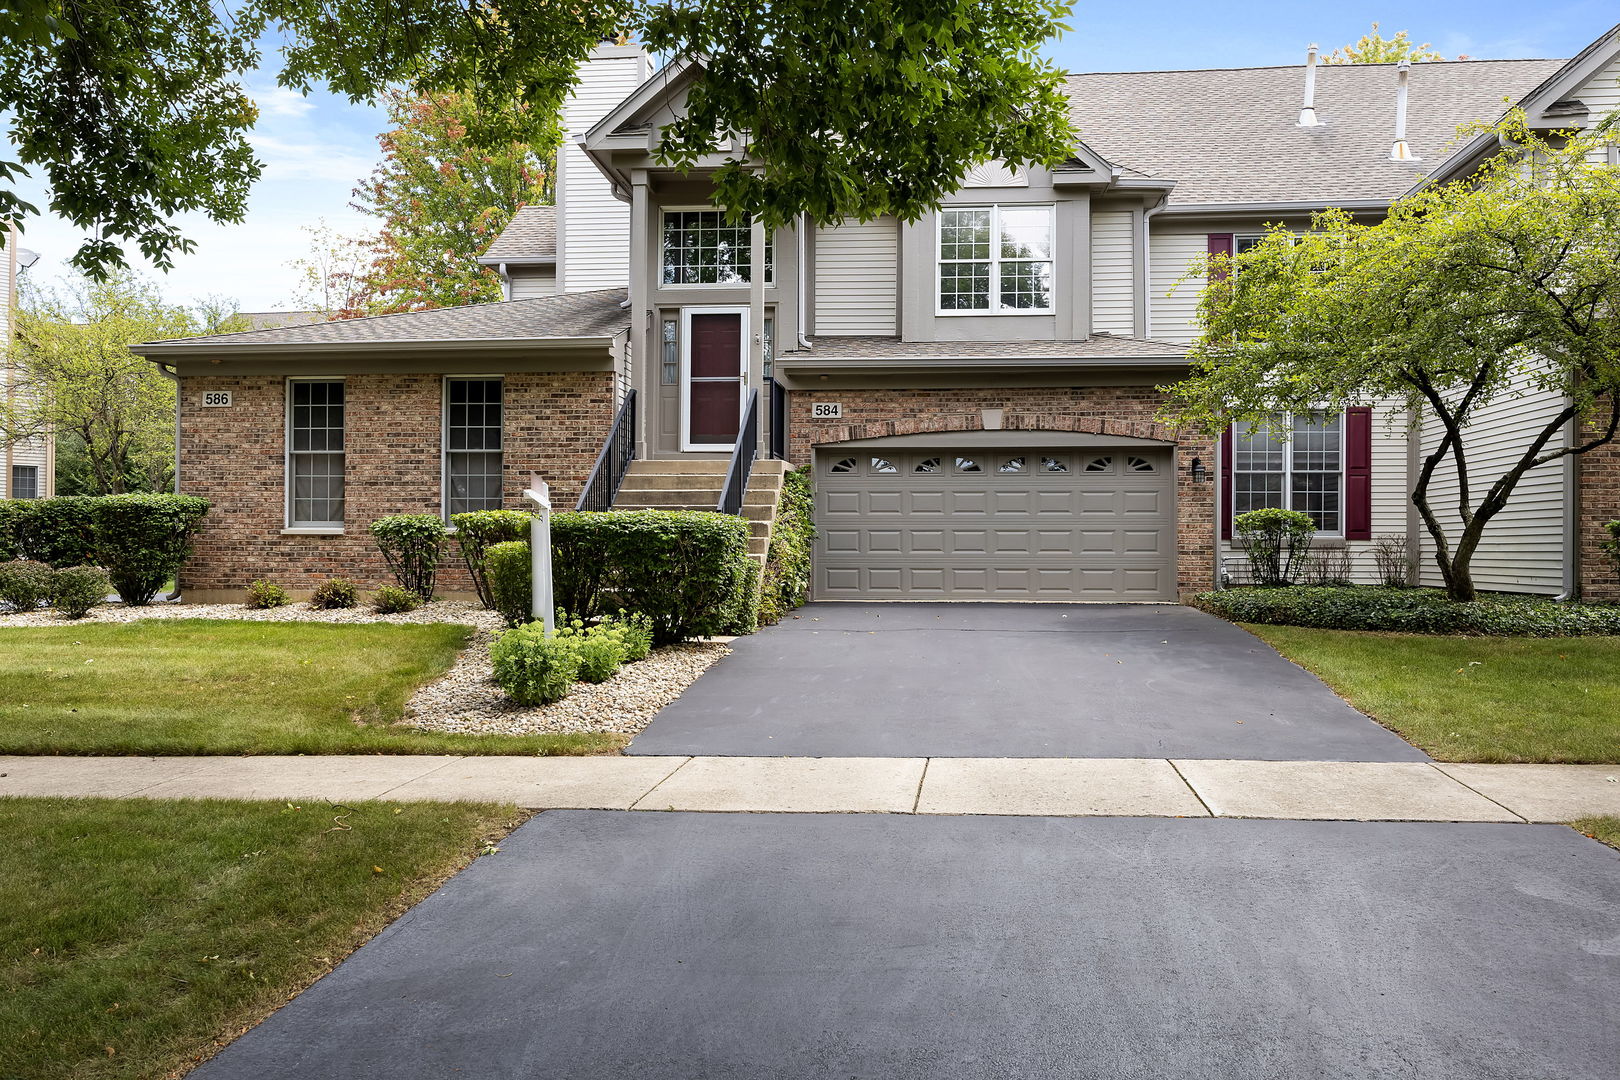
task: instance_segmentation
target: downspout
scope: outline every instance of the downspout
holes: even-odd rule
[[[1576,601],[1580,595],[1580,566],[1581,560],[1579,458],[1574,454],[1567,454],[1562,461],[1562,479],[1564,487],[1562,545],[1563,550],[1562,571],[1562,591],[1554,599],[1559,602]],[[1566,425],[1565,444],[1570,448],[1579,445],[1579,416],[1573,416]]]
[[[808,338],[807,303],[807,261],[805,236],[808,223],[808,216],[802,213],[796,230],[797,282],[796,338],[798,348],[807,349],[813,348]]]
[[[173,469],[174,473],[173,493],[179,495],[181,491],[180,481],[181,413],[181,384],[176,370],[159,361],[154,361],[157,371],[175,384],[176,399],[175,404],[174,435],[175,448]],[[178,601],[181,595],[177,576],[175,589],[162,598],[166,601]]]

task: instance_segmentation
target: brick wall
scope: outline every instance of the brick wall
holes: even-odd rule
[[[1609,537],[1603,525],[1608,521],[1620,519],[1620,442],[1612,442],[1577,458],[1579,482],[1579,533],[1580,539],[1581,593],[1584,600],[1620,601],[1620,568],[1613,557],[1599,549],[1599,543]],[[1600,436],[1602,426],[1592,419],[1585,426],[1582,437],[1589,438]]]
[[[1173,441],[1176,445],[1178,558],[1178,591],[1183,595],[1213,588],[1215,548],[1214,517],[1216,461],[1213,441],[1193,432],[1177,434],[1155,420],[1165,396],[1149,386],[1108,387],[899,390],[870,389],[791,392],[789,400],[789,456],[794,463],[810,464],[815,446],[849,440],[935,432],[985,430],[984,410],[1001,410],[1000,427],[1007,431],[1049,430]],[[811,419],[812,405],[817,402],[840,402],[843,416],[836,420]],[[1194,457],[1201,458],[1211,480],[1193,483],[1189,470]]]
[[[183,493],[205,497],[213,503],[180,581],[188,601],[235,600],[249,582],[264,577],[301,594],[330,576],[352,577],[369,589],[392,580],[366,528],[370,522],[389,513],[440,513],[442,376],[373,374],[346,376],[345,523],[342,535],[285,535],[285,379],[278,376],[192,376],[182,378],[181,484]],[[573,506],[614,418],[611,372],[515,373],[505,377],[504,496],[508,508],[522,508],[521,493],[533,471],[551,483],[555,506]],[[469,593],[472,586],[452,548],[440,578],[442,594]],[[210,390],[231,390],[234,404],[227,408],[200,408],[201,393]]]

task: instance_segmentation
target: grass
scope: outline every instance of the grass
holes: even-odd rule
[[[1571,823],[1577,830],[1590,837],[1617,849],[1620,849],[1620,818],[1612,817],[1593,817],[1579,820]]]
[[[515,825],[522,814],[513,808],[470,804],[361,804],[357,808],[253,802],[32,799],[0,799],[0,911],[0,1076],[50,1080],[156,1080],[190,1067],[305,987]]]
[[[454,625],[331,624],[203,620],[150,620],[39,628],[0,628],[0,754],[571,754],[613,752],[625,739],[609,735],[462,735],[422,732],[398,724],[412,691],[448,670],[470,631]]]
[[[1469,638],[1323,630],[1249,624],[1246,628],[1318,676],[1351,703],[1441,761],[1468,762],[1618,763],[1620,752],[1620,637],[1540,638]]]

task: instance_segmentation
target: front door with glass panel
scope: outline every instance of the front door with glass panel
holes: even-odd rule
[[[692,308],[683,310],[682,450],[729,450],[734,446],[740,427],[748,314],[747,308]]]

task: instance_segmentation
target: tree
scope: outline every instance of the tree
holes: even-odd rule
[[[311,247],[309,256],[291,261],[291,267],[298,272],[299,283],[295,296],[295,302],[330,319],[354,318],[374,313],[379,304],[372,278],[373,266],[379,254],[377,237],[373,235],[340,233],[321,219],[318,225],[301,227],[310,237]]]
[[[402,85],[415,97],[466,92],[473,105],[467,139],[487,149],[538,139],[575,82],[578,67],[599,41],[632,35],[662,53],[705,57],[687,115],[663,129],[663,156],[682,167],[713,151],[728,158],[715,175],[718,201],[736,215],[756,214],[774,228],[805,212],[818,221],[892,213],[911,220],[937,205],[969,168],[987,159],[1055,165],[1072,151],[1073,137],[1059,72],[1036,52],[1070,10],[1065,0],[693,0],[681,4],[592,0],[560,6],[553,0],[514,0],[495,8],[479,0],[256,0],[218,6],[200,0],[19,0],[0,16],[0,113],[8,117],[19,161],[0,163],[0,186],[27,168],[38,168],[52,192],[50,209],[92,235],[72,259],[83,272],[98,277],[124,265],[126,242],[164,269],[193,246],[171,219],[192,210],[222,222],[239,221],[259,167],[245,138],[257,113],[238,80],[261,61],[259,41],[281,38],[279,84],[305,92],[321,86],[360,102]],[[1,186],[0,217],[18,219],[38,211]],[[748,132],[748,151],[727,150],[732,132]]]
[[[23,440],[55,433],[67,449],[70,487],[85,494],[113,494],[133,490],[163,491],[173,479],[175,383],[161,375],[153,364],[129,351],[129,344],[151,340],[246,329],[248,325],[223,303],[211,301],[195,310],[166,305],[151,286],[127,275],[116,275],[76,287],[65,298],[50,290],[27,285],[15,316],[16,340],[8,355],[17,393],[0,404],[0,440]]]
[[[447,93],[418,98],[396,93],[388,96],[388,112],[394,128],[378,137],[384,160],[356,192],[355,208],[381,220],[374,262],[367,272],[373,314],[500,300],[502,293],[498,275],[475,261],[524,204],[552,202],[552,174],[549,165],[562,134],[555,117],[540,125],[516,122],[514,128],[535,131],[528,141],[509,141],[490,149],[472,144],[466,136],[476,117],[471,100],[464,94]]]
[[[1341,210],[1321,213],[1304,235],[1275,227],[1258,246],[1231,259],[1212,255],[1199,269],[1211,281],[1199,304],[1203,330],[1190,351],[1192,375],[1170,388],[1176,420],[1218,431],[1234,420],[1265,422],[1270,415],[1392,401],[1435,423],[1441,435],[1423,454],[1411,497],[1430,535],[1449,595],[1460,602],[1475,598],[1470,563],[1486,529],[1530,469],[1610,443],[1620,428],[1620,236],[1620,171],[1604,164],[1598,136],[1543,136],[1528,129],[1522,112],[1514,112],[1492,129],[1509,148],[1466,180],[1430,186],[1394,204],[1384,221],[1362,226]],[[1471,422],[1485,405],[1528,387],[1556,390],[1568,403],[1534,433],[1500,477],[1476,484],[1470,468]],[[1455,474],[1460,499],[1449,527],[1431,503],[1430,486],[1443,464]],[[1567,445],[1562,436],[1572,422],[1584,423],[1586,433]]]
[[[1380,24],[1376,21],[1371,24],[1371,31],[1352,44],[1344,46],[1323,58],[1325,64],[1391,64],[1406,60],[1417,62],[1444,61],[1445,57],[1434,50],[1429,43],[1412,45],[1408,31],[1402,30],[1386,40],[1380,33]],[[1460,55],[1458,59],[1465,60],[1469,57]]]

